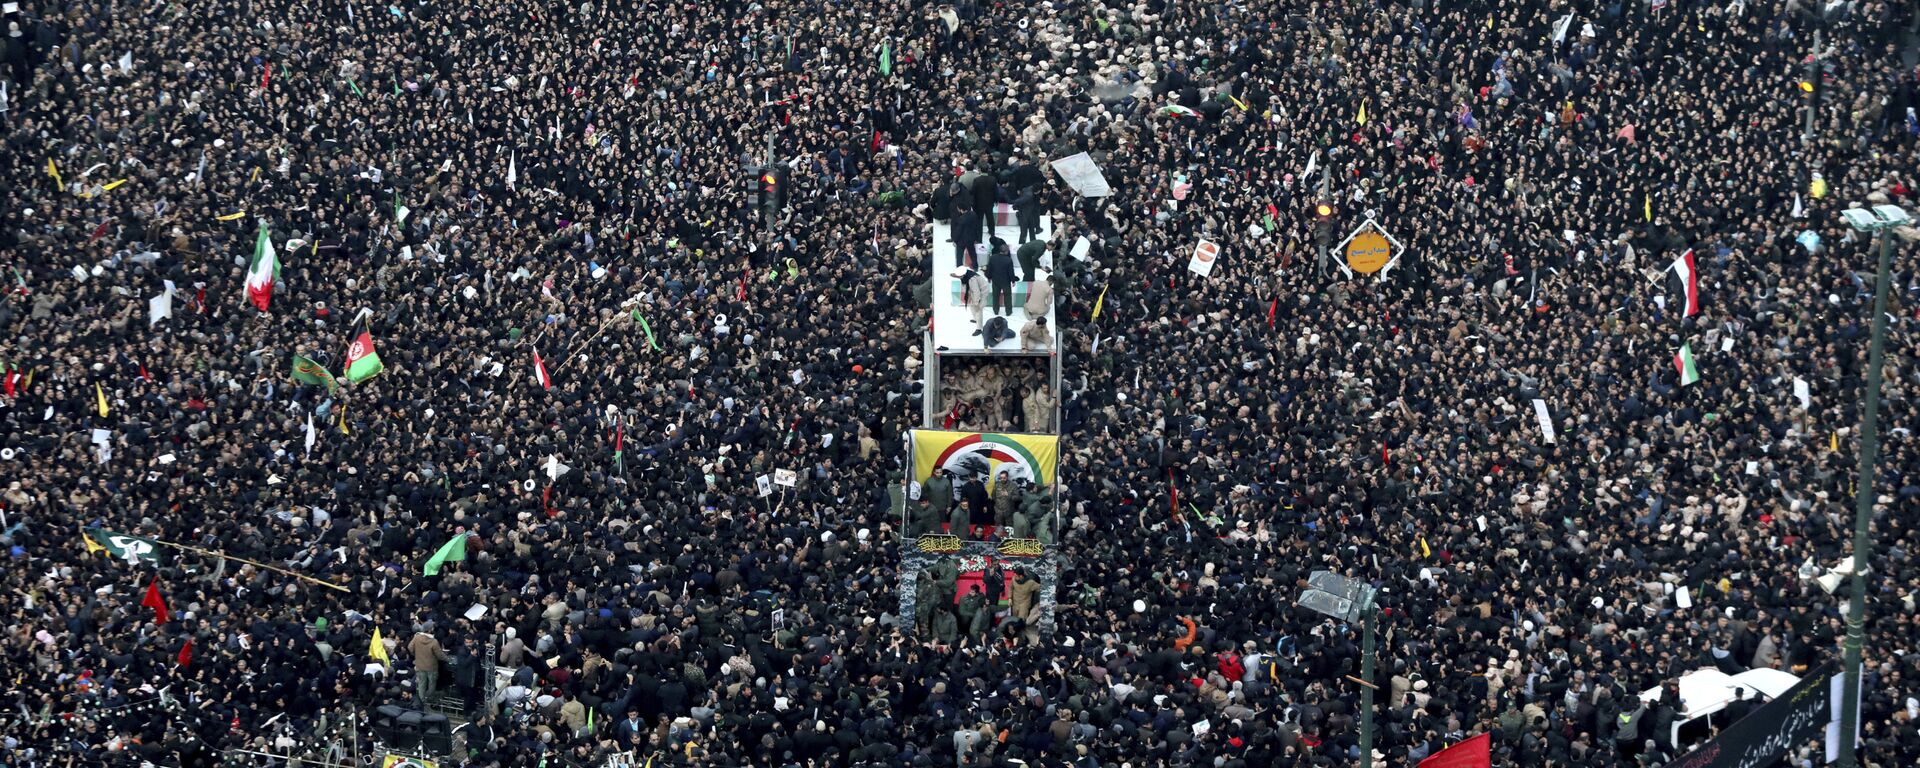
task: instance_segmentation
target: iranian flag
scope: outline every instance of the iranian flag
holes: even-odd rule
[[[1674,359],[1675,366],[1679,373],[1681,386],[1687,386],[1700,380],[1700,376],[1697,370],[1695,361],[1690,349],[1690,343],[1685,343],[1676,353]]]
[[[374,347],[374,343],[369,332],[363,331],[351,344],[347,353],[346,379],[352,383],[357,383],[380,373],[384,367],[382,362]]]
[[[551,380],[543,361],[536,349],[533,352],[534,370],[539,383],[545,390],[550,390],[552,386]]]
[[[1201,116],[1193,110],[1184,106],[1177,104],[1172,104],[1161,107],[1157,110],[1157,114],[1164,116],[1182,117],[1198,119]]]
[[[267,227],[263,224],[258,233],[255,253],[249,267],[246,280],[246,289],[251,303],[263,312],[268,310],[274,284],[280,271],[280,265]]]
[[[1689,249],[1673,262],[1670,268],[1679,279],[1685,298],[1683,317],[1690,317],[1700,312],[1700,298],[1697,273],[1693,251]]]

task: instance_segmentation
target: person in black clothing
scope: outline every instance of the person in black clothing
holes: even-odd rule
[[[1030,187],[1022,189],[1013,204],[1019,228],[1018,243],[1023,245],[1039,236],[1042,213],[1036,190]],[[1031,281],[1030,273],[1025,279]]]
[[[991,283],[991,293],[990,302],[995,315],[1007,315],[1012,313],[1013,301],[1012,289],[1017,277],[1012,256],[1005,241],[995,236],[991,242],[989,256],[984,274]]]

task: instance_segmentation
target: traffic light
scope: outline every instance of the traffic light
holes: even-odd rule
[[[1324,199],[1317,202],[1314,207],[1314,213],[1316,221],[1324,222],[1329,221],[1335,212],[1334,205],[1329,201]]]
[[[765,186],[761,179],[766,172],[761,166],[747,167],[748,175],[743,181],[748,206],[756,208],[763,205],[763,191]]]
[[[787,201],[788,168],[783,164],[777,163],[760,169],[758,184],[761,203],[775,212],[785,208]]]

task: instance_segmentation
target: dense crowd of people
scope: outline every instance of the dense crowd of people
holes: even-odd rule
[[[1672,697],[1642,710],[1636,696],[1697,668],[1810,670],[1838,659],[1844,597],[1819,579],[1849,552],[1874,253],[1837,211],[1872,200],[1914,208],[1920,152],[1910,3],[1836,3],[1822,23],[1799,1],[976,2],[534,3],[23,0],[5,15],[0,251],[8,256],[0,466],[6,468],[0,764],[197,766],[321,741],[351,716],[451,696],[468,714],[445,766],[600,766],[623,754],[655,766],[1355,766],[1362,710],[1371,703],[1377,765],[1410,765],[1467,735],[1490,733],[1497,766],[1660,765],[1675,756]],[[960,173],[988,174],[1008,201],[1052,216],[1054,326],[1066,372],[1056,399],[1062,451],[1056,632],[938,642],[897,615],[903,430],[922,425],[925,307],[914,290],[954,271],[931,257],[934,205]],[[1914,415],[1920,250],[1901,242],[1894,254],[1860,737],[1866,765],[1912,765],[1920,751],[1920,513]],[[1358,630],[1293,606],[1307,573],[1324,568],[1379,587],[1380,671],[1361,687]],[[1331,201],[1333,243],[1369,216],[1406,246],[1388,274],[1350,277],[1320,262],[1312,205]],[[339,389],[289,377],[294,354],[344,375],[348,345],[366,331],[386,370]],[[771,220],[748,199],[769,148],[789,169],[787,207]],[[1086,150],[1114,194],[1075,196],[1046,163]],[[92,552],[83,528],[161,541],[159,561]],[[262,227],[281,264],[264,312],[245,288]],[[1688,316],[1667,265],[1693,251],[1702,309]],[[1222,245],[1211,277],[1186,269],[1200,238]],[[1000,405],[980,425],[1047,419]],[[425,562],[457,538],[466,551],[426,576]],[[1701,378],[1687,385],[1672,360],[1685,344]],[[763,496],[757,478],[784,468],[797,479]],[[1819,744],[1803,743],[1791,764],[1820,764]],[[490,648],[507,684],[483,680]]]

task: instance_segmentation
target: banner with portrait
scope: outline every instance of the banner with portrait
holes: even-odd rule
[[[990,492],[1001,477],[1029,480],[1040,488],[1052,488],[1055,482],[1058,458],[1058,437],[1053,435],[967,432],[919,429],[910,431],[910,440],[914,483],[923,483],[938,469],[946,469],[955,479],[976,476],[986,477]]]

